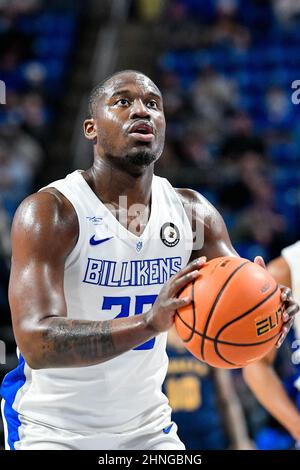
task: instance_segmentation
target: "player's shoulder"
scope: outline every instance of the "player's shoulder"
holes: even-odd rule
[[[207,217],[215,217],[218,212],[216,208],[200,193],[192,189],[188,188],[174,188],[184,206],[192,205],[197,207],[197,212],[199,211]]]
[[[70,201],[58,191],[54,188],[46,188],[30,195],[23,200],[16,211],[13,222],[13,231],[17,228],[18,232],[22,229],[27,231],[27,233],[37,234],[49,233],[49,235],[57,234],[58,236],[64,234],[76,237],[78,232],[78,221],[76,213]]]

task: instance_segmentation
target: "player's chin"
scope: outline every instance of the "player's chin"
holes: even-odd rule
[[[126,150],[124,153],[126,160],[126,161],[134,163],[135,162],[138,164],[139,161],[143,161],[143,160],[147,161],[150,155],[152,155],[155,153],[155,149],[153,147],[152,143],[134,142],[129,145],[128,144]]]
[[[133,148],[129,150],[126,156],[127,161],[131,163],[133,165],[143,167],[148,166],[157,160],[158,156],[156,151],[151,148],[147,147],[142,147],[138,146]]]

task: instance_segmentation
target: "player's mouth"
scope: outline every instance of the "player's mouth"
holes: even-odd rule
[[[147,142],[152,142],[154,139],[154,131],[152,125],[149,123],[140,121],[132,125],[129,129],[129,134],[136,140],[140,140],[138,141],[149,143]]]

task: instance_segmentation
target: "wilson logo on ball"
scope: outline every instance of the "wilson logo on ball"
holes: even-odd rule
[[[260,319],[256,320],[256,333],[258,337],[267,333],[273,329],[279,324],[280,318],[280,317],[284,311],[284,309],[282,305],[281,305],[276,312],[263,319]]]

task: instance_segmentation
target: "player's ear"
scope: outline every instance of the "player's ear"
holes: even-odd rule
[[[96,123],[94,119],[92,118],[88,118],[90,119],[86,119],[83,124],[83,128],[85,137],[89,140],[95,140],[97,137],[97,132]]]

